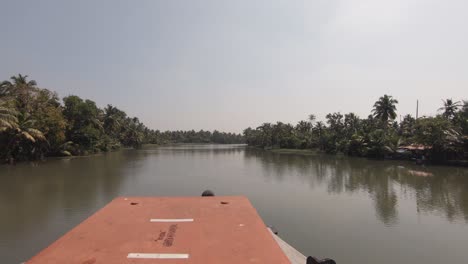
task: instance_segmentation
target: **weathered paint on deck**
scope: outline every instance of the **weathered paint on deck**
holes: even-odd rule
[[[156,263],[179,264],[183,263],[218,264],[260,263],[271,264],[291,263],[281,249],[247,198],[238,196],[232,197],[144,197],[118,198],[66,234],[26,263],[31,264],[58,263],[83,264],[106,263]]]

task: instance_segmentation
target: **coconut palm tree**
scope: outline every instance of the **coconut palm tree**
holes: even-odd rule
[[[313,125],[316,119],[316,116],[314,114],[310,114],[308,117],[310,123]]]
[[[312,124],[310,122],[304,121],[299,121],[295,128],[299,133],[304,135],[308,134],[311,130],[312,128]]]
[[[0,85],[2,93],[6,95],[24,96],[24,95],[29,93],[32,91],[37,90],[37,84],[35,80],[28,80],[28,75],[24,75],[18,74],[18,76],[11,76],[10,79],[12,81],[3,81]]]
[[[344,125],[347,132],[351,135],[357,132],[359,127],[360,120],[358,116],[357,115],[353,113],[348,113],[350,114],[345,114],[345,116]]]
[[[0,98],[2,98],[8,96],[9,92],[9,83],[11,82],[5,81],[4,81],[0,83]]]
[[[35,80],[31,80],[29,81],[27,80],[28,76],[29,75],[23,75],[19,74],[16,76],[11,76],[10,79],[12,81],[4,81],[2,84],[7,87],[13,90],[13,89],[28,88],[34,88],[38,85],[37,84]]]
[[[33,157],[38,158],[42,153],[41,146],[45,146],[41,143],[47,143],[46,138],[42,132],[34,127],[35,120],[28,113],[22,114],[9,109],[6,111],[2,111],[1,119],[0,132],[4,133],[5,143],[5,152],[0,154],[4,155],[9,161],[26,159]]]
[[[34,127],[36,122],[31,115],[26,113],[26,114],[22,115],[20,114],[18,119],[18,123],[17,127],[13,129],[13,133],[17,138],[18,139],[24,139],[30,141],[31,143],[35,143],[38,141],[46,141],[46,139],[43,133],[39,130],[35,128]]]
[[[43,133],[39,130],[35,128],[34,127],[36,122],[31,115],[27,114],[26,114],[19,118],[18,126],[16,129],[17,133],[22,134],[22,137],[34,143],[39,140],[46,140]]]
[[[3,95],[13,96],[16,98],[17,108],[20,112],[30,111],[30,105],[33,98],[32,94],[38,90],[36,81],[32,80],[28,80],[28,75],[23,75],[19,74],[16,76],[11,76],[10,79],[12,81],[3,81],[0,85],[1,89],[0,89]]]
[[[272,125],[269,123],[264,123],[256,129],[260,132],[261,144],[262,147],[270,147],[272,144]]]
[[[443,101],[444,106],[438,109],[439,111],[443,111],[443,116],[448,119],[453,119],[454,116],[458,109],[461,105],[461,102],[459,101],[454,102],[452,99],[441,100]]]
[[[9,103],[10,102],[5,99],[0,98],[0,132],[2,132],[8,129],[18,128],[18,124],[17,111],[8,105]]]
[[[383,95],[385,96],[379,98],[379,100],[375,102],[374,107],[372,111],[374,115],[375,118],[379,119],[385,123],[387,125],[389,120],[394,120],[396,117],[396,104],[399,102],[391,96],[387,95]]]

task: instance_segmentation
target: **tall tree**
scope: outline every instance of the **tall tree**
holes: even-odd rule
[[[104,130],[106,134],[114,138],[118,138],[125,120],[126,116],[125,112],[122,111],[118,109],[118,108],[111,105],[107,105],[107,106],[104,110],[103,124]]]
[[[49,152],[57,153],[60,145],[62,145],[65,141],[65,132],[67,123],[62,113],[62,108],[57,94],[46,89],[42,89],[37,92],[37,95],[32,105],[34,110],[32,114],[32,118],[37,121],[35,123],[35,128],[43,132],[49,144]]]
[[[32,115],[41,109],[35,103],[38,99],[38,93],[40,90],[34,80],[28,80],[26,75],[19,75],[11,77],[9,81],[3,81],[0,85],[1,89],[2,107],[0,117],[1,121],[0,130],[3,132],[1,136],[2,145],[6,146],[0,154],[10,160],[23,160],[33,158],[38,158],[42,156],[46,150],[47,141],[42,131],[37,126],[37,118]]]
[[[5,81],[1,83],[1,89],[3,94],[11,96],[15,98],[16,103],[16,107],[21,113],[27,112],[31,113],[32,109],[31,103],[34,100],[35,94],[38,90],[36,81],[32,80],[28,80],[28,76],[24,75],[18,74],[19,75],[10,77],[10,81]]]
[[[443,111],[443,114],[442,114],[445,118],[450,119],[450,120],[454,118],[456,113],[458,109],[461,105],[461,102],[459,101],[454,102],[452,99],[445,99],[447,100],[442,100],[443,102],[443,107],[442,107],[437,110],[442,111]]]
[[[99,120],[100,110],[93,101],[89,100],[83,101],[79,96],[68,96],[63,99],[64,103],[63,115],[67,120],[69,125],[66,133],[67,139],[72,141],[75,143],[80,145],[80,149],[76,151],[79,155],[82,152],[95,149],[99,143],[98,141],[102,138],[103,132],[102,122]]]
[[[39,130],[35,128],[36,121],[30,114],[27,113],[23,114],[18,114],[18,123],[13,128],[8,128],[4,131],[5,148],[1,153],[6,159],[25,160],[31,158],[35,159],[40,158],[44,153],[40,146],[44,143],[48,143],[43,133]]]
[[[416,119],[409,115],[410,114],[404,116],[403,120],[400,124],[399,129],[399,134],[405,139],[411,138],[414,134],[415,130]]]
[[[256,129],[260,131],[259,136],[260,134],[260,146],[265,147],[272,146],[272,127],[271,123],[264,123]]]
[[[316,116],[314,114],[310,114],[308,117],[310,123],[313,125],[316,119]]]
[[[380,97],[378,101],[376,101],[373,107],[372,113],[373,113],[375,118],[379,119],[387,125],[389,120],[394,120],[396,117],[396,104],[398,104],[398,101],[391,96],[387,95],[382,96],[384,97]]]

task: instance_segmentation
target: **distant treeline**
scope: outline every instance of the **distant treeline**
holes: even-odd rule
[[[372,112],[367,118],[361,118],[353,113],[343,114],[338,112],[327,114],[325,123],[320,121],[316,122],[315,115],[310,115],[308,120],[301,121],[294,125],[279,122],[275,124],[265,123],[254,129],[250,128],[244,129],[244,136],[248,145],[267,148],[316,149],[328,153],[343,153],[348,155],[377,158],[394,157],[399,155],[398,149],[407,146],[417,146],[420,157],[424,156],[434,162],[444,162],[448,160],[466,160],[468,156],[468,101],[454,101],[450,99],[443,100],[443,105],[439,110],[439,114],[433,117],[421,117],[417,119],[410,115],[406,115],[400,123],[396,121],[396,106],[398,101],[391,96],[385,95],[374,104]]]
[[[208,131],[201,130],[197,132],[193,130],[189,131],[166,131],[161,133],[155,132],[160,141],[167,143],[207,143],[230,144],[239,144],[244,143],[244,137],[240,134],[220,132],[216,130],[212,132]]]
[[[147,143],[155,144],[176,143],[243,143],[243,135],[215,131],[212,133],[208,131],[169,131],[163,132],[147,128],[137,117],[130,117],[123,111],[111,105],[107,105],[104,109],[100,109],[95,102],[72,95],[63,98],[63,104],[55,92],[39,88],[34,80],[28,80],[26,75],[12,76],[9,81],[0,82],[0,161],[13,162],[21,160],[30,160],[42,158],[46,156],[83,155],[117,149],[122,146],[135,148]]]

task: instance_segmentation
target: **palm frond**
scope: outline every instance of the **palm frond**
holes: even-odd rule
[[[60,148],[65,148],[70,146],[74,144],[74,142],[72,141],[68,141],[60,145]]]
[[[0,120],[1,120],[11,123],[18,123],[18,120],[16,116],[8,114],[5,114],[0,111]]]
[[[34,125],[36,122],[36,120],[32,119],[28,119],[23,122],[22,123],[22,127],[30,127],[34,126]]]
[[[65,156],[72,156],[72,155],[69,151],[63,150],[59,152],[61,153],[61,154]]]
[[[28,140],[34,143],[35,141],[36,143],[36,141],[33,136],[31,136],[28,132],[24,131],[23,131],[19,134],[21,135]]]
[[[18,112],[14,109],[2,106],[0,106],[0,113],[2,114],[6,114],[14,116],[18,115]]]
[[[98,119],[97,118],[93,118],[92,120],[91,118],[91,122],[95,127],[96,128],[102,130],[103,130],[103,126],[102,122]]]
[[[46,139],[44,135],[40,130],[32,128],[28,128],[26,131],[32,136],[36,139],[43,140],[45,141]]]
[[[0,87],[4,87],[5,89],[9,89],[14,85],[9,81],[4,81],[0,83]]]
[[[17,124],[10,122],[9,122],[5,120],[0,118],[0,127],[2,130],[3,131],[7,129],[13,128],[17,127],[15,125]]]

